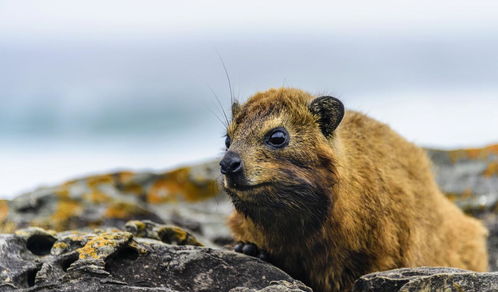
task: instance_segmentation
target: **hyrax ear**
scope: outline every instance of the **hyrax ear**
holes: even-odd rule
[[[343,118],[344,114],[344,106],[342,102],[336,98],[329,96],[322,96],[314,99],[309,105],[309,109],[314,115],[318,116],[318,121],[320,128],[324,134],[327,138],[331,136],[333,132],[339,125]]]
[[[235,117],[238,113],[239,112],[241,107],[239,103],[236,101],[234,102],[233,102],[231,107],[232,113],[232,117]]]

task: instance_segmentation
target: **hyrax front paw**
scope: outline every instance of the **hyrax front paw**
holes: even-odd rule
[[[267,252],[259,248],[254,244],[253,243],[249,243],[239,242],[239,243],[235,245],[234,250],[236,252],[251,256],[256,257],[262,260],[269,262],[269,256]]]

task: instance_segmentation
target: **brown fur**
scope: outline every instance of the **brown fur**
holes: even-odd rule
[[[256,94],[240,107],[234,106],[233,119],[226,134],[233,140],[229,150],[239,154],[244,164],[244,175],[249,185],[263,184],[258,187],[242,190],[233,189],[224,180],[224,187],[231,197],[237,209],[228,221],[236,240],[254,243],[269,253],[273,263],[318,291],[344,291],[350,289],[354,280],[366,273],[402,267],[429,266],[448,266],[480,271],[487,271],[486,231],[480,222],[465,215],[440,192],[433,177],[429,160],[423,150],[399,136],[386,125],[357,112],[347,111],[341,124],[328,139],[321,133],[316,117],[307,108],[313,96],[300,90],[281,88]],[[268,130],[279,126],[285,127],[290,136],[289,146],[281,149],[271,149],[261,141]]]

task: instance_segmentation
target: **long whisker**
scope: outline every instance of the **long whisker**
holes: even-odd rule
[[[204,108],[206,108],[210,113],[212,115],[222,124],[225,129],[227,129],[228,125],[228,123],[221,118],[219,114],[219,112],[214,109],[213,110],[213,106],[212,102],[210,103],[202,103],[204,104]],[[208,88],[210,87],[208,86],[207,86]],[[222,109],[223,111],[223,108]]]
[[[210,86],[209,88],[211,92],[214,96],[222,112],[225,119],[226,123],[225,127],[228,127],[229,121],[228,117],[220,100],[218,96]]]
[[[209,112],[214,115],[217,120],[226,128],[227,128],[227,124],[218,116],[219,115],[215,113],[212,109],[208,108]]]
[[[234,101],[233,91],[232,88],[231,81],[226,65],[223,59],[219,53],[218,51],[217,54],[222,64],[227,80],[229,88],[230,96],[230,100],[232,105]]]

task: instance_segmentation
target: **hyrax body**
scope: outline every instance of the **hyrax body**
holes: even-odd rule
[[[281,88],[256,94],[243,105],[234,104],[232,108],[233,117],[227,131],[227,151],[221,163],[224,188],[231,198],[236,210],[228,221],[235,238],[239,242],[252,243],[268,253],[271,262],[318,291],[344,291],[350,289],[354,281],[363,274],[402,267],[429,266],[448,266],[480,271],[487,270],[486,231],[479,221],[465,215],[440,192],[431,172],[431,165],[423,150],[399,136],[386,125],[357,112],[344,110],[342,103],[333,97],[314,97],[300,90]]]

